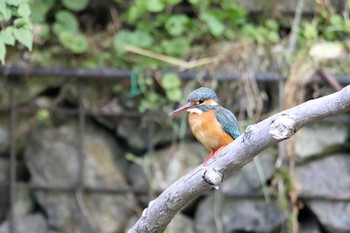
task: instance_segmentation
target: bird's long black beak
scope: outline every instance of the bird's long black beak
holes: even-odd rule
[[[190,103],[192,102],[190,102],[178,108],[169,114],[169,116],[174,116],[186,111],[187,110],[197,106],[194,105]]]

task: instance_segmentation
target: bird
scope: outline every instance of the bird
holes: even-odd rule
[[[219,100],[216,93],[212,89],[205,87],[200,87],[190,93],[187,99],[187,103],[171,112],[169,115],[174,116],[186,111],[189,112],[188,121],[191,130],[196,139],[207,148],[210,152],[209,156],[204,161],[205,165],[209,159],[213,157],[222,149],[239,137],[240,133],[237,120],[234,114],[229,110],[219,105]]]

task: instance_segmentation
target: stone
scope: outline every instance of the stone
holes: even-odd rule
[[[318,218],[319,221],[326,230],[330,233],[350,233],[350,203],[345,201],[319,200],[310,200],[306,203],[315,214]]]
[[[330,200],[319,200],[310,198],[306,200],[306,204],[317,217],[320,222],[327,231],[332,233],[336,233],[350,232],[350,203],[345,201],[335,201],[330,199],[334,198],[349,197],[350,189],[350,158],[349,154],[342,153],[330,156],[298,166],[295,171],[296,179],[300,186],[299,195],[314,196],[320,196],[329,197]]]
[[[349,154],[345,154],[341,153],[315,160],[302,165],[296,167],[295,173],[295,177],[300,187],[299,193],[300,195],[331,196],[331,197],[338,196],[342,197],[343,196],[350,193],[350,158]]]
[[[124,118],[120,119],[116,125],[116,132],[118,136],[124,139],[129,147],[135,150],[140,151],[146,151],[148,147],[148,143],[151,143],[154,145],[159,145],[168,143],[172,140],[174,135],[172,134],[173,130],[170,126],[162,125],[156,122],[154,124],[154,130],[155,134],[152,138],[151,142],[149,140],[149,132],[148,124],[142,123],[142,119],[134,118]]]
[[[33,199],[31,193],[31,191],[27,189],[17,189],[16,192],[16,197],[14,209],[16,217],[17,216],[25,216],[31,213],[34,208],[35,203],[34,205]]]
[[[227,197],[223,197],[223,201],[222,208],[215,204],[215,200],[214,196],[208,196],[200,203],[196,211],[195,218],[195,222],[196,232],[209,233],[217,232],[215,222],[215,211],[220,213],[224,231],[224,233],[239,232],[254,232],[265,233],[273,232],[279,229],[283,223],[287,220],[287,216],[275,201],[268,203],[261,199],[238,199]]]
[[[73,232],[78,223],[78,211],[82,211],[83,223],[86,232],[99,232],[103,233],[122,232],[124,229],[126,220],[134,213],[133,209],[137,205],[132,195],[111,195],[95,193],[86,193],[83,195],[53,191],[36,191],[35,196],[39,204],[46,211],[49,226],[62,232]],[[26,165],[27,165],[31,176],[31,182],[36,185],[45,185],[68,186],[75,185],[78,181],[78,169],[77,138],[77,126],[76,122],[72,122],[56,127],[51,127],[33,133],[31,136],[24,153]],[[122,157],[122,151],[110,135],[88,123],[85,130],[83,148],[85,158],[84,181],[85,185],[97,188],[99,187],[128,188],[124,175],[126,168],[126,164]]]
[[[32,214],[34,215],[29,215],[18,217],[15,220],[15,233],[48,233],[49,231],[47,224],[43,215],[39,214]],[[9,233],[9,222],[7,219],[0,227],[0,233]]]
[[[169,186],[175,181],[202,163],[203,163],[204,159],[209,153],[200,143],[194,142],[186,143],[182,142],[175,146],[171,146],[168,148],[157,151],[156,153],[149,158],[152,162],[151,163],[151,167],[152,187],[156,190],[164,190]]]
[[[223,183],[221,187],[224,193],[231,194],[244,194],[255,193],[262,189],[261,182],[265,182],[271,178],[275,171],[275,164],[276,156],[268,150],[266,150],[257,155],[254,160],[246,165],[237,173],[227,178]],[[258,170],[258,166],[260,167],[263,174],[259,174]]]
[[[295,149],[296,154],[299,160],[303,160],[333,152],[337,152],[343,150],[347,142],[349,145],[348,139],[350,135],[349,130],[350,128],[348,124],[344,123],[323,123],[317,123],[310,126],[306,126],[300,129],[295,135],[296,140]]]
[[[9,151],[9,141],[8,128],[8,124],[3,124],[1,121],[0,124],[0,153],[5,153]]]
[[[8,187],[7,189],[5,185],[5,188],[0,188],[0,221],[6,212],[6,208],[8,207],[9,195]],[[9,163],[7,159],[1,158],[0,159],[0,184],[8,184],[9,178]]]
[[[27,138],[28,132],[33,126],[33,124],[28,124],[28,120],[23,117],[17,116],[16,121],[15,129],[14,133],[16,138],[16,152],[18,152],[22,151],[26,142]],[[0,154],[8,154],[8,156],[10,152],[9,123],[9,118],[7,117],[1,117],[0,120]]]
[[[175,216],[172,220],[167,227],[165,232],[170,233],[195,233],[194,221],[188,217],[183,214],[180,213],[176,215]]]
[[[321,233],[321,230],[318,224],[317,220],[311,220],[307,221],[303,221],[302,223],[299,223],[299,229],[298,233]]]

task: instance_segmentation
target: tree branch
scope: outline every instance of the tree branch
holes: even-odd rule
[[[324,97],[306,102],[297,106],[281,112],[264,120],[259,123],[249,126],[243,134],[219,153],[205,165],[200,165],[189,173],[178,180],[170,186],[156,199],[150,202],[140,218],[136,223],[129,231],[129,233],[163,232],[176,213],[200,195],[218,185],[223,181],[223,178],[238,170],[253,159],[258,153],[271,146],[294,135],[299,129],[306,125],[327,117],[343,112],[350,111],[350,85],[338,92]]]

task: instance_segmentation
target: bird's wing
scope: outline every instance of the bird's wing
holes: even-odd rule
[[[232,139],[236,139],[240,134],[240,131],[238,127],[238,123],[236,118],[234,114],[230,111],[220,106],[217,106],[214,110],[215,115],[218,121],[221,125],[224,131],[231,135],[234,138]]]

